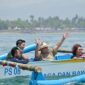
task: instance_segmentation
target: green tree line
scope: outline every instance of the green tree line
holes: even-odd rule
[[[67,18],[65,19],[61,19],[57,16],[51,17],[50,15],[48,18],[38,17],[36,20],[35,18],[32,14],[29,18],[30,19],[24,20],[23,20],[19,18],[16,20],[1,20],[0,18],[0,30],[8,30],[8,28],[11,28],[12,29],[16,27],[23,29],[21,30],[25,29],[29,29],[27,30],[32,29],[37,27],[42,28],[40,27],[45,28],[47,28],[45,27],[55,29],[59,28],[63,29],[64,28],[70,28],[68,29],[73,28],[85,28],[85,18],[81,17],[80,17],[77,15],[76,15],[71,19]]]

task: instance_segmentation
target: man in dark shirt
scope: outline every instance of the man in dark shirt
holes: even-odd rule
[[[16,46],[12,48],[10,52],[9,52],[7,56],[7,60],[20,63],[24,63],[24,64],[28,63],[28,58],[24,55],[23,54],[23,50],[25,46],[25,40],[20,39],[16,41]]]

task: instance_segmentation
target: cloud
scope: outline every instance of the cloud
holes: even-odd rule
[[[27,6],[36,5],[41,3],[42,5],[43,0],[0,0],[0,8],[3,8],[1,9],[6,8],[6,9],[9,8],[19,8]]]

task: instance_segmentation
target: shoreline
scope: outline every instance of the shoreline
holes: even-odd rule
[[[43,32],[45,31],[41,32],[37,32],[39,31],[33,32],[27,32],[19,31],[11,30],[13,31],[5,30],[4,31],[0,31],[0,34],[61,34],[67,32],[71,34],[82,34],[80,33],[85,34],[85,31],[71,31],[65,30],[61,32],[62,31],[58,31],[54,32],[56,31],[52,32]]]

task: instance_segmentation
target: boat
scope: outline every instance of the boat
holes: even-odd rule
[[[54,59],[56,60],[50,61],[33,61],[31,58],[30,61],[28,64],[25,65],[31,65],[38,66],[42,68],[43,75],[44,75],[46,79],[52,78],[53,79],[59,79],[63,78],[72,77],[80,75],[85,74],[85,68],[84,63],[85,65],[85,60],[83,59],[70,59],[71,55],[65,54],[61,55],[57,55],[57,58],[58,60]],[[8,65],[6,66],[0,65],[0,79],[11,78],[11,77],[22,76],[27,76],[29,75],[30,77],[31,73],[32,72],[25,70],[23,70],[18,67],[18,65],[15,66],[17,67],[13,67]],[[36,45],[34,43],[33,45],[27,46],[23,52],[26,53],[30,51],[33,51],[35,49]],[[0,58],[1,61],[4,61],[6,57],[6,53],[5,55],[1,55]],[[63,57],[65,58],[62,60],[61,59],[59,60],[58,58],[60,57],[58,56]],[[66,58],[69,57],[69,59],[65,59],[66,56]]]
[[[42,71],[45,77],[45,78],[49,78],[56,79],[57,78],[58,79],[67,77],[71,77],[79,75],[85,74],[85,67],[84,63],[85,65],[85,60],[83,59],[78,59],[74,60],[61,60],[57,61],[59,60],[51,61],[43,61],[29,62],[28,65],[30,64],[33,65],[38,66],[42,68]],[[16,67],[7,66],[3,67],[1,64],[0,69],[0,79],[5,78],[9,78],[19,76],[24,76],[29,75],[30,77],[31,73],[30,71],[20,69],[17,65]]]

